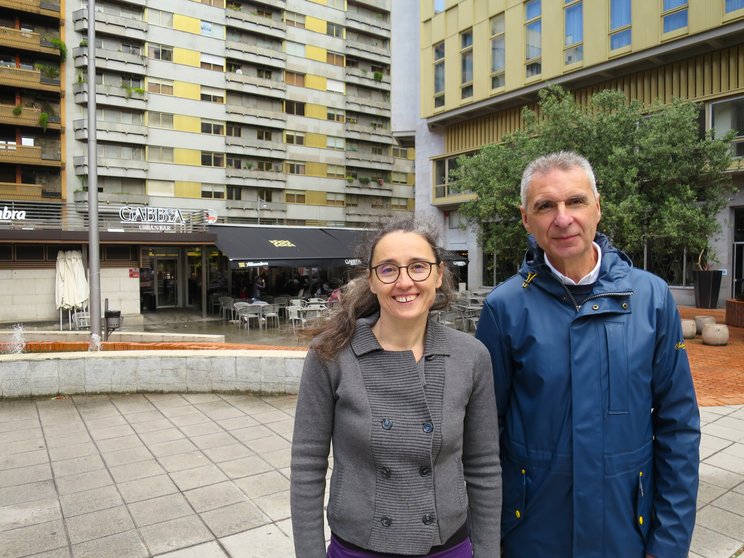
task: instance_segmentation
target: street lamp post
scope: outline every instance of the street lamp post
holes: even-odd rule
[[[262,199],[259,194],[257,205],[257,221],[259,226],[261,223],[261,211],[262,209],[266,209],[268,206],[264,199]]]
[[[97,344],[100,340],[102,330],[101,325],[100,255],[99,240],[98,215],[97,156],[96,99],[95,29],[96,11],[95,0],[89,0],[88,4],[87,21],[88,25],[87,34],[88,43],[87,48],[87,112],[88,154],[87,176],[88,190],[88,211],[89,221],[88,225],[89,255],[89,307],[91,342]]]

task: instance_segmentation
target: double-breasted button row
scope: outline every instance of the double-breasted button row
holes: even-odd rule
[[[433,422],[427,421],[422,424],[422,431],[426,433],[431,433],[434,431],[434,427]],[[388,430],[392,429],[393,425],[393,420],[386,418],[381,420],[381,425],[383,429]]]
[[[387,467],[380,467],[380,473],[381,477],[385,479],[389,479],[392,475],[391,469]],[[419,474],[423,477],[427,476],[431,474],[431,468],[428,466],[421,466],[419,469]]]
[[[432,525],[435,521],[435,517],[432,513],[427,513],[422,516],[422,523],[426,525]],[[383,516],[380,518],[380,522],[383,527],[391,527],[393,520],[388,516]]]

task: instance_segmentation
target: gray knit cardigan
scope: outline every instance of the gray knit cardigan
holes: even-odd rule
[[[371,329],[378,316],[359,319],[351,344],[329,362],[322,362],[311,348],[305,361],[296,410],[291,459],[291,502],[292,524],[297,558],[326,558],[323,524],[323,506],[330,445],[333,449],[333,468],[327,514],[330,530],[348,542],[381,553],[420,555],[448,540],[467,519],[470,526],[475,558],[492,558],[499,555],[501,492],[497,417],[490,357],[484,346],[471,336],[429,321],[425,338],[423,382],[411,351],[395,352],[382,350]]]

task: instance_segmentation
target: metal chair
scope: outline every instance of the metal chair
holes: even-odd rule
[[[240,312],[238,316],[238,322],[239,326],[245,325],[247,329],[250,329],[250,321],[255,319],[257,322],[260,329],[265,321],[261,314],[262,305],[253,304],[249,304],[240,308]]]
[[[278,328],[280,324],[278,309],[277,305],[273,304],[268,304],[261,307],[261,314],[267,327],[270,320],[274,320]]]
[[[236,318],[237,324],[240,328],[242,324],[241,315],[242,311],[247,307],[252,305],[248,302],[238,301],[240,302],[234,302],[233,307],[233,311]]]
[[[233,307],[234,301],[234,297],[224,296],[219,297],[220,311],[220,315],[223,320],[227,318],[228,312],[230,315],[230,319],[233,319],[233,313],[234,309]]]
[[[72,314],[72,321],[76,330],[81,330],[90,329],[90,317],[89,312],[76,312]]]
[[[289,323],[292,325],[293,330],[295,330],[298,324],[303,329],[306,322],[305,317],[301,313],[301,306],[295,305],[291,305],[286,307],[287,314]]]

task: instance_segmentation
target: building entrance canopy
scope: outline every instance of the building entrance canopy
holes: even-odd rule
[[[361,229],[314,228],[310,227],[270,227],[247,225],[210,225],[209,232],[217,235],[216,245],[229,260],[231,269],[245,269],[268,266],[276,267],[353,266],[361,264],[357,254],[357,248],[363,240],[366,231]]]

